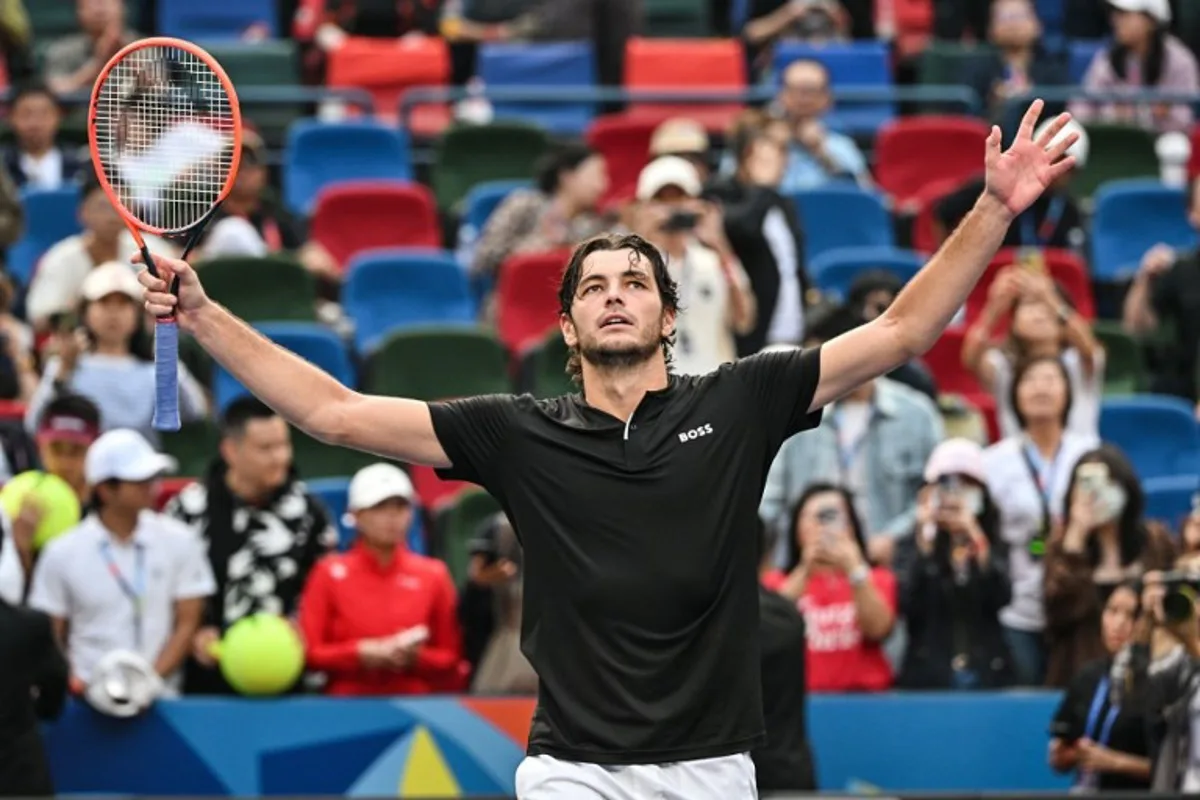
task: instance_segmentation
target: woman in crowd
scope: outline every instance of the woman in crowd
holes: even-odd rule
[[[31,432],[35,431],[44,406],[57,395],[69,392],[87,397],[99,408],[105,430],[128,428],[136,430],[153,443],[158,443],[158,436],[152,425],[155,390],[155,366],[151,357],[151,339],[145,328],[141,306],[142,290],[131,266],[109,261],[91,270],[83,282],[78,330],[73,327],[74,319],[64,326],[54,341],[57,354],[48,360],[40,382],[27,408],[26,425]],[[181,362],[179,366],[180,412],[184,421],[204,418],[208,409],[204,390]]]
[[[1014,366],[1018,361],[1046,356],[1062,359],[1069,380],[1072,401],[1067,426],[1073,433],[1095,436],[1098,430],[1100,397],[1103,389],[1104,353],[1086,320],[1078,314],[1048,275],[1015,266],[999,272],[989,290],[987,303],[979,318],[968,329],[963,348],[963,362],[995,397],[1002,437],[1019,434],[1020,426],[1010,398]],[[1011,328],[1003,344],[992,343],[993,332],[1011,313]]]
[[[893,674],[882,646],[895,625],[897,604],[895,576],[887,569],[868,566],[863,532],[849,491],[829,484],[815,483],[806,488],[793,510],[786,571],[765,576],[763,584],[794,600],[805,619],[807,631],[807,679],[810,692],[884,691],[892,686]]]
[[[1102,643],[1099,657],[1083,666],[1071,678],[1051,726],[1052,737],[1049,748],[1049,764],[1058,772],[1076,772],[1076,791],[1128,791],[1148,789],[1151,765],[1148,737],[1147,704],[1148,679],[1142,661],[1133,656],[1130,646],[1139,612],[1139,598],[1136,582],[1119,583],[1109,593],[1099,620],[1092,619],[1096,639]]]
[[[898,546],[897,570],[901,575],[901,608],[908,627],[909,641],[898,682],[899,687],[910,689],[992,689],[1012,684],[1012,666],[999,621],[999,612],[1011,599],[1005,549],[1000,539],[999,513],[987,490],[983,452],[979,445],[966,439],[950,439],[937,446],[925,467],[925,485],[918,496],[917,529]]]
[[[1073,467],[1080,457],[1098,444],[1097,438],[1068,431],[1066,424],[1071,413],[1072,397],[1068,372],[1062,361],[1048,354],[1020,363],[1015,370],[1009,398],[1020,429],[984,451],[988,491],[999,509],[1001,538],[1008,549],[1009,574],[1012,585],[1012,601],[999,614],[1020,685],[1037,685],[1043,681],[1045,666],[1043,587],[1043,559],[1053,528],[1058,523]]]
[[[1109,0],[1108,5],[1112,10],[1113,43],[1096,54],[1083,79],[1083,89],[1097,93],[1154,91],[1193,95],[1200,89],[1200,77],[1195,56],[1183,43],[1169,32],[1171,9],[1169,0]],[[1187,132],[1192,125],[1193,113],[1190,104],[1094,102],[1079,100],[1069,104],[1072,115],[1081,122],[1097,121],[1138,126],[1156,132]]]
[[[1074,467],[1066,495],[1061,532],[1050,541],[1045,564],[1045,607],[1048,648],[1047,685],[1063,687],[1084,664],[1101,657],[1104,651],[1099,621],[1108,595],[1122,582],[1138,580],[1146,570],[1169,569],[1175,557],[1175,547],[1168,534],[1158,526],[1148,525],[1143,516],[1146,499],[1132,466],[1121,451],[1110,445],[1104,445],[1083,455]]]

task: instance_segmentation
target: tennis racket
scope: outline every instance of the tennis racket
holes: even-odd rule
[[[232,83],[217,61],[199,46],[176,38],[156,37],[133,42],[116,53],[103,68],[94,85],[89,106],[89,148],[99,183],[131,232],[149,271],[157,276],[156,266],[143,238],[145,233],[185,241],[182,258],[186,259],[207,225],[233,186],[241,156],[242,128],[239,104]],[[155,320],[155,360],[156,390],[153,424],[157,430],[171,431],[180,429],[178,377],[178,328],[173,314]],[[178,279],[174,280],[170,291],[178,293]]]

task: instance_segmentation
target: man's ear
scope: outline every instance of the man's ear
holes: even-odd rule
[[[671,336],[675,330],[677,312],[672,309],[664,309],[662,316],[662,336],[667,337]]]
[[[573,322],[568,314],[560,314],[559,319],[560,331],[561,331],[565,342],[568,348],[572,348],[578,346],[578,336]]]

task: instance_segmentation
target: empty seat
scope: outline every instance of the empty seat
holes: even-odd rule
[[[1163,396],[1146,395],[1135,397],[1102,400],[1099,432],[1103,440],[1115,444],[1123,449],[1142,480],[1177,475],[1200,475],[1200,425],[1196,420],[1194,407],[1183,399]]]
[[[448,43],[440,36],[408,36],[397,38],[354,37],[349,38],[327,55],[326,84],[332,88],[364,89],[372,95],[376,117],[391,120],[396,119],[401,99],[408,90],[419,87],[447,87],[451,77],[451,59]],[[431,137],[440,134],[450,122],[451,116],[449,105],[443,102],[417,104],[408,119],[408,129],[418,137]]]
[[[1090,124],[1084,127],[1088,134],[1088,157],[1085,165],[1075,171],[1071,178],[1070,191],[1075,197],[1083,199],[1091,198],[1105,185],[1113,181],[1136,179],[1155,179],[1161,174],[1156,148],[1157,134],[1137,127],[1099,124]]]
[[[184,423],[178,432],[160,432],[160,445],[163,452],[177,460],[178,466],[176,471],[179,476],[198,478],[206,475],[211,464],[219,454],[220,432],[214,420],[205,420]]]
[[[987,423],[989,437],[994,441],[998,435],[998,424],[995,399],[978,382],[974,375],[963,364],[962,353],[965,331],[961,329],[948,329],[921,359],[932,373],[940,395],[957,395],[982,413]]]
[[[638,119],[620,115],[610,115],[597,118],[588,130],[587,141],[591,148],[604,156],[609,178],[609,191],[600,203],[606,205],[634,198],[637,180],[641,170],[649,160],[649,145],[658,122],[655,118]]]
[[[1092,40],[1076,39],[1070,41],[1068,45],[1068,61],[1069,77],[1073,84],[1081,84],[1085,75],[1096,55],[1100,51],[1108,44],[1105,40]]]
[[[1141,342],[1123,330],[1121,323],[1113,321],[1095,321],[1093,325],[1093,332],[1105,351],[1104,376],[1104,392],[1108,395],[1128,395],[1137,394],[1143,385],[1145,371]]]
[[[297,43],[287,38],[249,42],[221,42],[205,43],[205,47],[222,66],[238,90],[272,87],[291,88],[301,83],[300,55]],[[282,147],[286,140],[290,126],[310,112],[304,103],[263,102],[242,91],[240,102],[243,118],[250,121],[272,149]],[[173,1],[203,9],[205,4],[186,0]],[[250,5],[256,5],[259,0],[251,0]]]
[[[551,330],[545,334],[540,344],[529,349],[522,361],[522,371],[523,389],[537,397],[544,398],[577,393],[580,387],[571,380],[566,371],[569,352],[560,330]]]
[[[214,40],[237,39],[251,28],[261,29],[270,39],[278,36],[278,14],[274,0],[166,0],[157,0],[158,33],[162,35],[207,42]]]
[[[437,554],[445,561],[456,585],[462,585],[467,578],[467,572],[470,555],[470,543],[478,534],[480,527],[490,518],[501,510],[499,503],[484,490],[470,490],[462,493],[438,515],[435,524],[438,534]]]
[[[435,514],[459,493],[472,485],[464,481],[452,480],[444,480],[438,477],[434,468],[418,465],[410,465],[408,469],[416,493],[423,507]]]
[[[839,248],[825,251],[808,263],[808,269],[819,289],[834,296],[840,301],[845,299],[853,282],[858,275],[869,270],[883,270],[893,274],[906,283],[920,270],[925,258],[915,251],[885,246]]]
[[[530,183],[524,180],[509,180],[505,181],[493,181],[474,186],[463,200],[463,222],[464,230],[469,230],[471,236],[477,237],[482,231],[491,215],[504,199],[515,190],[528,187]],[[460,237],[465,235],[460,231]]]
[[[164,477],[159,480],[154,506],[156,510],[160,511],[164,509],[168,503],[184,489],[196,480],[192,477]]]
[[[841,89],[891,89],[893,80],[889,43],[882,41],[863,41],[813,44],[797,41],[784,41],[775,46],[774,65],[777,79],[781,80],[782,73],[790,63],[799,60],[816,60],[827,69],[835,101]],[[850,134],[871,133],[895,117],[895,105],[887,100],[869,102],[837,101],[834,109],[825,118],[830,127]]]
[[[293,451],[293,462],[299,477],[307,481],[320,478],[341,477],[352,475],[364,467],[382,460],[376,456],[358,451],[325,443],[313,438],[296,428],[291,428],[291,440]]]
[[[912,200],[917,209],[913,224],[912,236],[914,249],[927,253],[935,252],[940,243],[937,234],[937,216],[938,206],[942,200],[961,188],[963,182],[958,177],[926,184]],[[944,232],[947,236],[949,231]]]
[[[345,385],[352,387],[356,385],[354,366],[344,343],[332,330],[319,324],[303,323],[265,323],[256,326],[259,332],[275,343],[299,355],[323,370]],[[213,389],[214,402],[219,414],[234,400],[249,394],[248,390],[219,364],[214,368]]]
[[[479,49],[475,71],[489,89],[532,87],[561,90],[578,97],[596,85],[595,54],[590,42],[563,41],[543,43],[486,43]],[[595,114],[595,105],[585,100],[573,102],[544,102],[495,100],[492,104],[495,118],[499,120],[513,119],[535,124],[557,135],[581,135]]]
[[[624,85],[628,90],[727,93],[744,91],[747,86],[747,66],[745,54],[740,41],[731,39],[649,39],[636,37],[627,41],[624,70]],[[627,113],[633,117],[662,121],[675,117],[693,118],[713,131],[724,132],[744,106],[740,101],[703,104],[641,102],[631,102]]]
[[[80,192],[76,185],[53,190],[28,189],[21,192],[20,198],[24,213],[24,233],[8,250],[6,271],[20,284],[27,285],[40,258],[49,248],[61,240],[81,232],[78,216]]]
[[[371,355],[363,388],[374,393],[428,401],[509,392],[511,388],[508,372],[507,354],[502,344],[489,331],[459,327],[432,326],[424,328],[403,330],[390,334]]]
[[[309,234],[312,239],[324,247],[344,269],[355,255],[375,249],[404,247],[439,248],[443,242],[438,214],[432,194],[423,185],[382,182],[356,182],[333,185],[321,191],[314,208]]]
[[[1091,238],[1092,260],[1092,274],[1097,281],[1115,283],[1130,279],[1136,271],[1144,254],[1157,243],[1164,243],[1181,249],[1195,246],[1196,234],[1188,220],[1184,190],[1167,187],[1156,181],[1122,181],[1105,185],[1096,195]]]
[[[306,215],[311,213],[320,191],[331,184],[349,181],[391,181],[406,182],[412,180],[412,171],[409,141],[403,132],[374,121],[357,121],[333,123],[305,120],[295,124],[290,130],[284,155],[283,186],[285,204],[294,212]]]
[[[710,17],[712,4],[693,0],[644,0],[644,28],[648,37],[706,37],[714,34]]]
[[[352,545],[357,535],[347,516],[350,477],[341,476],[314,479],[305,482],[309,492],[320,500],[329,513],[331,522],[337,526],[339,533],[339,549],[345,551]],[[407,536],[407,546],[410,551],[422,554],[426,552],[423,530],[421,508],[414,505],[411,524]]]
[[[505,260],[499,269],[496,290],[496,319],[498,336],[511,353],[516,354],[544,338],[547,332],[557,324],[559,313],[558,287],[563,271],[570,257],[570,250],[515,255]]]
[[[355,347],[358,352],[365,353],[376,347],[384,336],[401,328],[439,323],[470,324],[475,321],[475,309],[466,275],[451,254],[438,250],[421,251],[378,251],[367,253],[352,260],[342,288],[342,302],[345,312],[355,323]]]
[[[439,209],[449,211],[478,184],[502,180],[529,180],[534,176],[536,162],[551,145],[545,130],[527,124],[509,122],[486,125],[457,125],[447,130],[436,142],[430,180]]]
[[[1194,508],[1200,493],[1200,476],[1192,474],[1149,479],[1142,482],[1146,503],[1145,516],[1150,519],[1159,520],[1167,524],[1174,530],[1179,530],[1182,521]]]
[[[873,246],[893,246],[895,237],[891,218],[882,196],[877,193],[864,190],[853,184],[831,184],[824,187],[795,193],[791,197],[796,204],[804,231],[805,260],[811,260],[827,251],[844,247]]]
[[[891,196],[898,205],[905,205],[919,197],[922,188],[931,182],[958,179],[964,181],[979,172],[984,162],[986,140],[990,130],[986,123],[974,118],[951,116],[902,117],[883,126],[876,141],[876,178],[881,189]]]
[[[311,273],[294,260],[284,256],[260,257],[226,257],[202,262],[197,265],[207,294],[239,317],[251,322],[282,321],[310,322],[315,320],[316,283]]]

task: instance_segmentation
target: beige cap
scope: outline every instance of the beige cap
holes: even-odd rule
[[[124,294],[135,300],[140,300],[142,296],[142,288],[132,267],[128,265],[113,261],[104,263],[92,269],[85,278],[81,286],[81,294],[87,301],[95,301],[112,294]]]
[[[676,186],[691,197],[698,197],[703,189],[697,168],[685,159],[677,156],[661,156],[643,168],[638,178],[636,196],[638,200],[650,200],[663,189],[669,186]]]
[[[650,143],[649,150],[650,156],[658,156],[688,153],[705,153],[709,150],[710,142],[707,132],[701,124],[693,120],[685,118],[667,119],[654,130]]]

